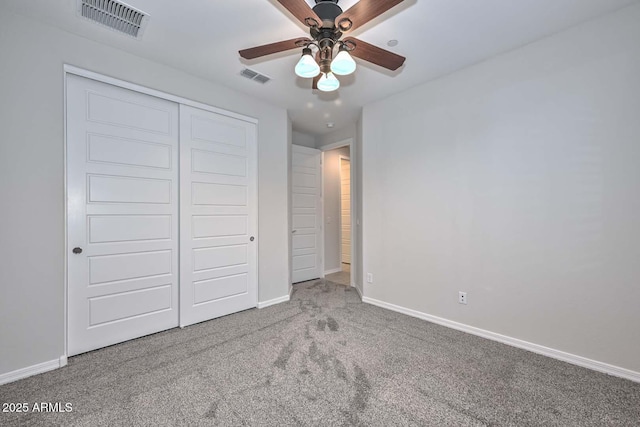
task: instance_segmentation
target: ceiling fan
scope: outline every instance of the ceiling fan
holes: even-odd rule
[[[313,78],[313,88],[328,92],[339,89],[340,82],[335,75],[348,75],[355,71],[356,64],[351,55],[393,71],[402,66],[406,58],[352,37],[341,39],[343,35],[365,24],[402,2],[404,0],[361,0],[345,12],[338,5],[339,0],[315,0],[316,5],[312,8],[303,0],[276,0],[296,18],[310,28],[310,38],[298,38],[259,46],[238,51],[241,57],[248,60],[297,48],[302,48],[302,56],[295,68],[296,75],[305,78]],[[334,52],[337,48],[337,53],[334,59]],[[311,55],[316,50],[315,58]]]

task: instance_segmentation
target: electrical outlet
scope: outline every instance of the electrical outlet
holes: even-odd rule
[[[373,283],[373,274],[371,273],[367,273],[367,282],[369,283]]]
[[[459,291],[459,303],[462,304],[467,304],[467,296],[466,292]]]

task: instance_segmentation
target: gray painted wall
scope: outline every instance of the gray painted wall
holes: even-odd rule
[[[365,284],[365,296],[634,371],[640,372],[640,340],[638,335],[640,290],[640,119],[640,48],[640,6],[634,6],[584,24],[364,108],[363,118],[364,206],[364,272],[374,273],[374,284]],[[468,292],[468,305],[457,304],[458,291]]]
[[[2,291],[0,302],[0,374],[58,358],[63,355],[64,319],[64,210],[63,67],[65,63],[257,118],[259,122],[259,300],[263,301],[287,295],[289,280],[288,172],[287,165],[289,130],[286,111],[237,92],[156,63],[151,62],[11,13],[4,11],[0,15],[0,56],[2,60],[2,78],[0,82],[0,125],[2,136],[0,146],[0,280]]]
[[[292,144],[304,146],[310,148],[316,148],[316,137],[312,135],[304,133],[297,131],[292,131]]]
[[[346,140],[350,138],[356,138],[356,123],[338,130],[326,134],[320,135],[316,137],[316,148],[321,149],[323,146]]]
[[[356,220],[352,227],[352,232],[353,244],[355,244],[355,262],[352,261],[353,280],[361,295],[363,295],[363,242],[362,238],[363,222],[363,172],[362,163],[363,139],[362,116],[360,116],[356,126],[356,132],[354,148],[351,158],[351,165],[355,170],[355,176]]]
[[[292,129],[292,122],[289,116],[287,119],[288,128],[287,155],[287,159],[286,163],[287,167],[287,205],[288,227],[287,231],[288,241],[288,250],[287,254],[288,264],[288,294],[291,295],[292,291],[292,258],[293,246],[291,228],[293,223],[292,222],[292,148],[294,137],[294,131]]]

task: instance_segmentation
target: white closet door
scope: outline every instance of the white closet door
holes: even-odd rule
[[[257,138],[255,124],[186,106],[180,105],[180,138],[181,246],[180,326],[184,326],[254,307],[257,303]]]
[[[321,241],[322,225],[321,186],[321,151],[293,144],[292,149],[292,275],[292,283],[320,278],[322,274],[321,254],[323,250]]]
[[[168,101],[80,77],[70,75],[67,80],[67,128],[68,248],[68,354],[73,355],[177,326],[178,320],[178,105]]]

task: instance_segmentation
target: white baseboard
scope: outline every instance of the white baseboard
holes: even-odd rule
[[[342,270],[342,268],[340,267],[337,268],[329,270],[327,270],[323,273],[326,275],[335,273],[343,271]]]
[[[259,309],[268,307],[277,304],[284,302],[286,302],[290,300],[290,295],[287,295],[273,299],[261,302],[258,302],[257,307]]]
[[[628,369],[616,366],[540,345],[471,326],[435,316],[382,301],[367,297],[362,297],[363,302],[374,305],[424,320],[464,332],[508,345],[526,350],[575,365],[629,380],[640,383],[640,372],[633,371]]]
[[[67,356],[61,356],[60,358],[23,368],[11,372],[5,373],[0,375],[0,385],[6,384],[12,382],[59,368],[67,365]]]

